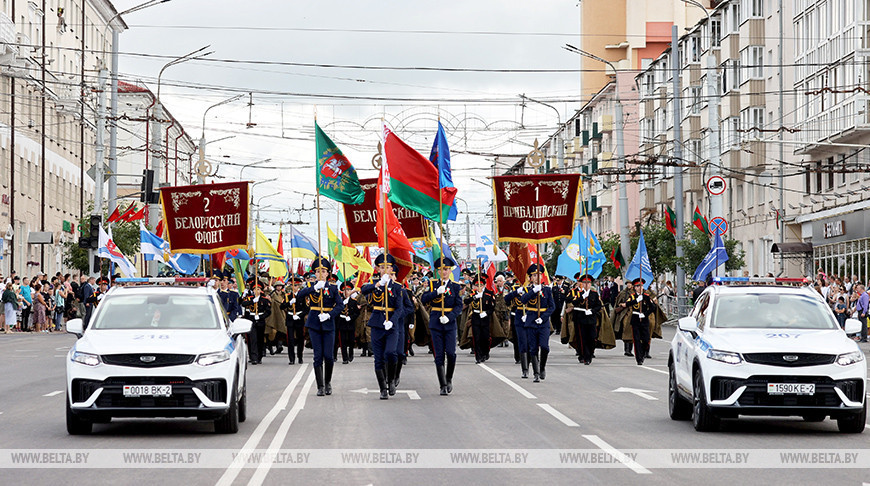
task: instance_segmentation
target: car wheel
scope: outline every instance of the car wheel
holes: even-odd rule
[[[215,433],[228,434],[237,433],[239,428],[239,412],[236,387],[236,383],[234,379],[229,409],[225,415],[214,421]]]
[[[693,382],[693,402],[692,419],[695,430],[703,432],[717,430],[719,426],[719,420],[712,412],[707,403],[703,377],[699,368],[695,372]]]
[[[91,433],[93,424],[92,422],[79,417],[72,413],[68,395],[66,397],[66,426],[69,435],[86,435]]]
[[[862,433],[864,430],[866,422],[866,417],[867,405],[865,404],[861,411],[838,419],[837,422],[840,432],[847,433]]]
[[[673,362],[669,362],[669,386],[668,395],[669,415],[672,420],[689,420],[692,416],[692,404],[681,396],[677,387],[676,374],[674,367]]]
[[[809,422],[813,423],[818,422],[822,422],[828,417],[824,414],[807,414],[802,416],[802,417],[805,422]]]
[[[238,412],[239,422],[246,422],[246,382],[242,388],[241,396],[238,403]]]

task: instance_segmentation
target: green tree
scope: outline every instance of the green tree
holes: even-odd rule
[[[651,267],[653,274],[656,279],[664,273],[676,271],[676,245],[674,236],[667,230],[664,222],[656,222],[650,221],[643,228],[644,238]],[[625,256],[627,264],[636,251],[639,240],[639,234],[636,227],[631,237],[632,256]]]
[[[599,242],[606,260],[603,266],[602,272],[599,278],[604,276],[617,277],[621,275],[619,271],[614,265],[611,259],[614,248],[618,249],[620,245],[620,238],[618,234],[613,233],[609,233],[599,238]],[[630,257],[623,255],[623,258],[627,261]]]
[[[698,266],[711,249],[711,239],[701,231],[691,224],[686,224],[685,234],[686,238],[679,243],[683,250],[683,256],[677,262],[685,271],[689,279]],[[745,266],[744,258],[746,253],[742,250],[737,250],[738,241],[727,237],[723,239],[729,258],[725,265],[725,270],[738,270]]]
[[[138,221],[130,223],[126,222],[115,223],[112,228],[113,234],[113,240],[123,254],[129,258],[133,255],[139,252],[140,240],[140,233]],[[66,266],[79,270],[80,272],[87,273],[91,270],[88,260],[88,250],[79,247],[78,243],[78,234],[72,241],[68,241],[64,244],[63,261]],[[80,219],[78,228],[88,228],[92,206],[88,210],[86,216]],[[103,214],[103,221],[108,220],[108,214]]]

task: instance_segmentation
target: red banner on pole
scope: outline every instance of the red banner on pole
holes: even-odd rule
[[[534,244],[550,242],[559,239],[572,237],[578,194],[580,174],[549,174],[546,175],[493,176],[493,184],[496,206],[497,237],[499,241],[530,243]]]
[[[237,249],[247,249],[250,245],[250,199],[248,181],[218,184],[166,187],[160,189],[160,195],[167,240],[172,252],[196,253],[204,254]]]
[[[376,192],[377,178],[361,179],[360,183],[365,195],[363,203],[356,205],[343,205],[348,236],[353,245],[368,246],[378,246],[378,240],[376,229],[377,214],[376,203]],[[397,205],[393,205],[393,209],[409,240],[413,240],[425,238],[427,234],[425,219],[420,214]]]

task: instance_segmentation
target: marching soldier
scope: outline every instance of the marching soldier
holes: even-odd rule
[[[461,288],[458,283],[448,280],[455,264],[452,259],[443,256],[436,261],[434,266],[438,269],[440,280],[430,280],[429,285],[429,291],[423,293],[421,297],[422,304],[431,304],[429,325],[437,374],[441,390],[440,394],[444,396],[452,392],[452,381],[456,360],[457,320],[462,310]],[[445,368],[445,355],[446,359],[446,371]]]
[[[566,302],[567,296],[566,290],[563,286],[563,284],[565,277],[560,275],[555,275],[553,284],[552,285],[552,289],[555,307],[555,310],[551,316],[550,320],[554,330],[554,333],[558,335],[561,331],[561,315],[563,307]]]
[[[327,259],[319,256],[312,263],[311,268],[315,275],[316,281],[302,288],[296,295],[297,299],[307,299],[310,305],[309,310],[305,323],[305,327],[308,331],[314,353],[313,364],[318,389],[317,396],[332,395],[331,379],[334,365],[333,357],[335,334],[335,317],[340,314],[344,306],[337,287],[326,282],[330,272],[331,264]]]
[[[284,313],[280,310],[280,305],[284,303],[286,295],[284,291],[285,283],[279,279],[272,285],[273,290],[270,295],[272,303],[272,308],[270,316],[266,320],[266,336],[267,348],[270,354],[281,353],[283,349],[282,343],[286,338],[287,331]]]
[[[467,326],[471,326],[472,339],[476,363],[486,362],[489,358],[489,352],[491,347],[490,324],[494,317],[495,307],[495,300],[494,295],[486,286],[486,279],[482,276],[477,276],[472,280],[474,294],[465,299],[464,305],[468,311]]]
[[[334,354],[337,358],[337,353],[339,348],[341,349],[342,359],[342,364],[347,364],[353,361],[354,357],[354,343],[355,323],[360,313],[360,309],[359,305],[355,299],[357,293],[354,288],[354,284],[349,281],[345,281],[341,286],[344,308],[338,317],[337,322],[338,340],[336,338]]]
[[[233,321],[242,314],[242,310],[239,304],[239,295],[237,291],[234,291],[229,288],[229,278],[227,274],[219,272],[215,272],[215,276],[220,278],[218,293],[218,297],[231,322]]]
[[[297,297],[297,295],[301,288],[303,281],[300,276],[293,276],[291,279],[291,289],[285,296],[284,302],[280,305],[280,309],[284,312],[285,318],[285,326],[287,330],[287,340],[289,364],[292,365],[296,363],[297,356],[300,364],[302,363],[302,354],[304,347],[304,318],[308,313],[306,299]]]
[[[241,300],[241,305],[245,313],[245,318],[251,320],[253,324],[251,330],[248,334],[249,346],[249,357],[252,365],[256,365],[260,364],[265,354],[265,322],[271,313],[271,301],[266,295],[262,293],[262,284],[256,280],[253,281],[251,291]]]
[[[381,276],[377,282],[364,285],[360,290],[361,294],[369,296],[372,307],[372,311],[368,324],[371,329],[371,348],[373,352],[375,373],[379,384],[380,394],[380,399],[388,399],[390,395],[395,394],[395,378],[396,364],[398,360],[398,332],[396,328],[409,310],[405,307],[404,289],[400,284],[394,281],[393,275],[398,269],[393,256],[381,254],[375,260],[375,264],[379,269]]]
[[[85,303],[93,305],[95,309],[102,300],[108,291],[109,282],[107,278],[104,277],[99,280],[98,287],[92,294],[85,299]]]
[[[602,303],[597,292],[591,288],[593,278],[587,274],[581,276],[579,272],[575,277],[580,283],[580,288],[572,290],[568,301],[572,308],[572,317],[575,328],[575,335],[579,337],[579,345],[578,350],[580,354],[579,359],[586,365],[590,365],[593,358],[598,332],[597,326],[599,314],[602,308]]]
[[[413,300],[409,288],[402,287],[403,293],[404,307],[408,310],[403,318],[404,325],[397,326],[398,337],[397,342],[397,363],[392,385],[393,389],[398,388],[400,381],[401,370],[406,361],[406,343],[408,340],[408,336],[414,326],[409,321],[413,322],[414,315],[413,311],[414,307]]]
[[[522,378],[528,378],[529,357],[528,353],[527,332],[524,324],[525,314],[525,306],[522,301],[520,291],[523,287],[517,283],[512,285],[512,290],[505,295],[503,299],[509,307],[510,311],[510,319],[513,332],[513,340],[515,362],[521,365]]]
[[[635,357],[638,365],[642,365],[649,351],[650,341],[650,317],[656,312],[657,307],[648,293],[644,292],[643,287],[645,280],[639,277],[632,281],[632,289],[631,293],[625,301],[616,307],[617,310],[627,309],[631,313],[630,322],[635,350]]]
[[[522,320],[526,330],[528,342],[527,351],[531,362],[534,375],[534,382],[538,382],[546,376],[545,368],[549,352],[549,345],[550,327],[549,318],[555,309],[551,287],[541,285],[541,276],[545,268],[539,264],[532,264],[528,269],[529,286],[519,288],[521,300],[525,307],[525,313]],[[541,353],[541,358],[539,364],[538,355],[539,348]]]

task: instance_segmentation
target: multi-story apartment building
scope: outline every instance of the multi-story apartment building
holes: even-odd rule
[[[0,267],[5,275],[13,268],[21,274],[62,271],[62,242],[78,238],[76,224],[93,198],[94,182],[86,173],[95,161],[95,121],[97,70],[107,61],[103,53],[111,51],[111,29],[122,30],[127,28],[119,17],[106,25],[117,13],[108,0],[3,0],[0,6],[0,123],[0,236],[3,236]]]

